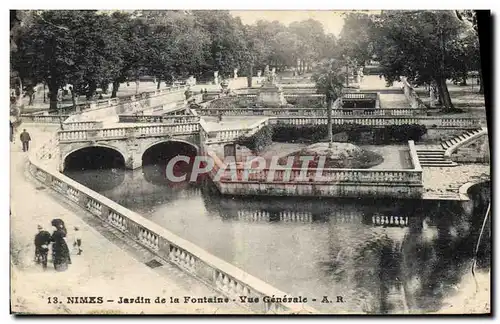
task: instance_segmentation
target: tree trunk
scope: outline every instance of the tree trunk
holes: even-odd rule
[[[332,125],[332,110],[333,102],[332,98],[328,98],[327,101],[327,110],[328,130],[328,134],[329,146],[332,147],[333,140]]]
[[[91,82],[89,85],[89,88],[86,95],[87,100],[91,100],[95,93],[97,88],[97,86],[95,82]]]
[[[161,77],[158,77],[157,80],[157,90],[161,89],[160,88],[161,82]]]
[[[480,94],[484,94],[483,80],[482,76],[482,72],[479,72],[479,77],[480,87],[479,92]]]
[[[112,90],[111,98],[116,98],[118,89],[119,89],[120,84],[118,80],[117,82],[116,79],[113,83]]]
[[[247,77],[247,87],[250,88],[252,87],[252,85],[253,71],[254,67],[252,63],[249,68],[249,73]]]
[[[74,109],[76,110],[76,104],[77,106],[76,99],[74,91],[75,88],[73,84],[73,91],[71,91],[71,96],[73,108]]]
[[[460,86],[467,86],[467,72],[465,72],[462,76],[462,81],[460,82]]]
[[[447,87],[446,80],[445,78],[441,78],[437,80],[436,81],[437,85],[439,94],[440,97],[443,110],[448,111],[452,110],[454,109],[449,92]]]
[[[50,103],[49,110],[57,110],[58,108],[58,102],[57,98],[58,94],[58,88],[56,84],[50,84],[49,82],[48,86],[49,92],[49,101]]]

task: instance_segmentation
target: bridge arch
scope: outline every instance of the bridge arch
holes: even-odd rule
[[[67,167],[71,163],[70,158],[77,153],[82,151],[95,149],[96,150],[102,149],[103,151],[107,151],[107,154],[115,154],[114,160],[119,166],[124,167],[126,162],[126,156],[128,156],[117,147],[100,143],[96,144],[89,144],[82,146],[77,147],[67,152],[65,152],[61,159],[62,165],[62,171],[66,171]]]
[[[143,150],[142,156],[144,156],[144,153],[153,147],[157,145],[163,144],[167,144],[171,142],[174,143],[182,143],[188,146],[190,146],[194,149],[196,153],[200,153],[200,149],[199,146],[189,141],[180,139],[172,138],[168,138],[170,139],[161,139],[151,143],[146,146]]]

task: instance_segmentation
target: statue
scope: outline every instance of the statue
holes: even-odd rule
[[[238,78],[238,74],[236,73],[238,73],[238,69],[236,67],[233,72],[234,72],[234,77],[235,79]]]
[[[260,78],[262,73],[261,70],[258,70],[257,73],[257,77],[259,77]]]
[[[217,84],[215,85],[219,84],[219,80],[218,76],[219,72],[218,71],[214,71],[214,84]]]

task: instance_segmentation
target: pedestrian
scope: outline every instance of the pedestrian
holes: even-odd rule
[[[51,236],[49,232],[43,229],[42,225],[37,225],[38,232],[35,236],[34,242],[35,246],[35,261],[38,265],[41,263],[44,270],[47,268],[47,256],[49,249],[49,245],[51,241]]]
[[[74,227],[74,232],[75,230],[74,236],[74,240],[73,247],[78,250],[77,255],[82,255],[80,254],[84,251],[81,248],[82,242],[81,235],[80,237],[80,232],[78,227]]]
[[[67,270],[69,264],[71,264],[71,260],[69,250],[65,240],[67,233],[64,223],[61,219],[54,219],[51,224],[55,229],[52,235],[51,240],[53,242],[52,247],[52,260],[56,271],[63,271]]]
[[[222,114],[220,111],[218,114],[218,123],[221,123],[222,121]]]
[[[13,125],[12,121],[10,121],[10,142],[14,142],[14,123]]]
[[[29,134],[26,130],[27,129],[23,129],[23,131],[20,135],[20,139],[22,143],[23,152],[25,152],[29,150],[29,143],[31,140],[31,138]]]

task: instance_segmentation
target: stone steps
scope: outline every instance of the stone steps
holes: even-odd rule
[[[445,141],[441,143],[441,147],[445,150],[446,150],[452,146],[464,141],[468,139],[481,131],[481,129],[477,129],[477,130],[468,131],[449,140]]]
[[[444,157],[445,150],[441,149],[423,149],[421,150],[417,149],[417,155],[420,162],[421,166],[426,167],[452,167],[457,165],[456,163]]]

